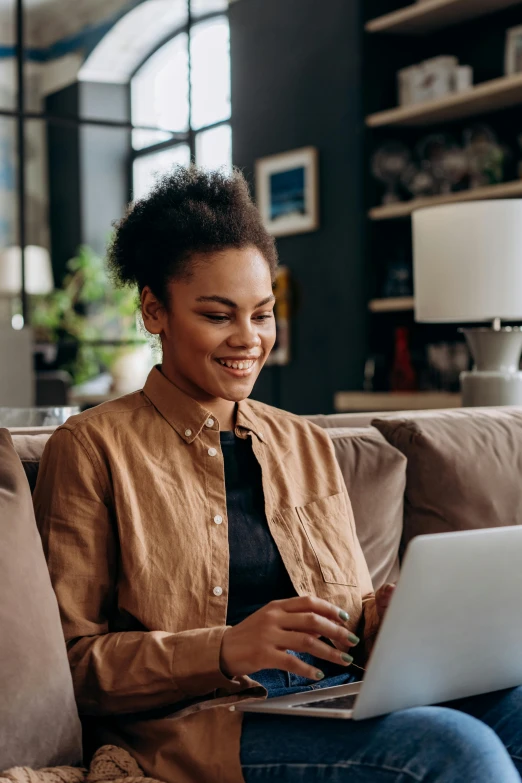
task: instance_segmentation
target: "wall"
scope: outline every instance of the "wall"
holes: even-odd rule
[[[243,0],[230,5],[232,77],[233,160],[252,182],[255,159],[311,144],[319,149],[321,228],[316,232],[278,239],[281,262],[289,266],[296,282],[298,303],[293,322],[293,359],[287,367],[264,369],[252,396],[297,413],[332,412],[334,391],[361,388],[366,349],[367,295],[363,255],[365,225],[363,195],[363,120],[360,70],[362,25],[359,0]]]

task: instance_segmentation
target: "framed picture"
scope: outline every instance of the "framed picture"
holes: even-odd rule
[[[306,147],[297,150],[259,159],[256,163],[256,200],[265,226],[272,235],[279,236],[315,231],[319,226],[318,193],[318,157],[317,148]]]
[[[266,362],[267,365],[285,365],[289,363],[290,359],[290,329],[291,307],[291,279],[289,267],[284,266],[279,266],[277,270],[274,291],[276,301],[274,310],[276,325],[276,342]]]
[[[522,26],[518,26],[507,30],[506,36],[505,67],[505,74],[510,75],[522,73]]]

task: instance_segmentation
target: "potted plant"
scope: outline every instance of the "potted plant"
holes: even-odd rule
[[[58,366],[71,374],[74,384],[78,385],[96,376],[106,368],[113,375],[115,391],[125,393],[139,387],[151,364],[151,350],[138,321],[137,295],[134,290],[116,288],[111,284],[102,258],[87,246],[81,246],[76,255],[67,264],[67,273],[61,287],[44,296],[32,297],[31,308],[31,322],[37,341],[57,344],[60,348]]]

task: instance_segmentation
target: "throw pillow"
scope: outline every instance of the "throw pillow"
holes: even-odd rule
[[[395,448],[399,449],[408,459],[403,547],[415,536],[424,533],[433,533],[522,524],[522,408],[482,408],[424,412],[373,420],[373,424]]]
[[[43,434],[12,434],[13,445],[25,471],[32,493],[35,488],[41,456],[51,433]]]
[[[19,765],[36,768],[60,765],[73,765],[81,762],[81,729],[74,697],[72,682],[58,609],[35,520],[29,484],[7,429],[0,429],[0,717],[0,771]]]
[[[387,443],[377,430],[371,427],[355,428],[343,428],[326,429],[332,440],[352,505],[358,537],[367,562],[375,590],[386,582],[396,582],[399,572],[398,552],[402,533],[404,493],[406,481],[406,460],[401,453]]]

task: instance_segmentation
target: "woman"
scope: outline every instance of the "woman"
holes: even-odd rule
[[[355,531],[352,510],[328,435],[302,418],[247,399],[275,340],[272,285],[277,261],[273,240],[265,231],[241,176],[178,169],[131,209],[117,227],[109,258],[119,282],[137,284],[145,328],[162,339],[163,362],[152,370],[143,390],[74,416],[51,436],[42,460],[34,502],[61,614],[80,713],[95,717],[98,740],[127,747],[148,775],[173,783],[312,782],[440,781],[445,782],[520,781],[522,733],[519,720],[520,689],[472,701],[461,707],[483,719],[439,706],[409,710],[362,722],[254,715],[228,709],[239,700],[349,682],[358,677],[353,658],[363,667],[391,593],[386,587],[375,596]]]

